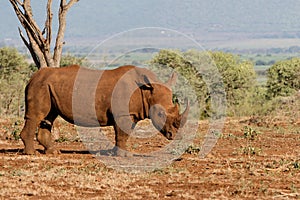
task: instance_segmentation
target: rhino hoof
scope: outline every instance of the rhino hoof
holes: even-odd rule
[[[26,155],[38,155],[39,152],[34,149],[32,150],[24,149],[23,154]]]
[[[56,155],[60,154],[60,151],[55,148],[49,148],[45,150],[45,154],[49,154]]]
[[[122,149],[118,147],[114,147],[113,150],[113,154],[114,156],[125,157],[131,157],[134,155],[132,153]]]

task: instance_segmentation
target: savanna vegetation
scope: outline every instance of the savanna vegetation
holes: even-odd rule
[[[255,63],[238,55],[217,51],[203,52],[196,50],[189,50],[184,52],[177,50],[161,50],[149,62],[153,70],[165,71],[169,74],[170,69],[174,70],[184,78],[183,83],[191,85],[196,94],[199,103],[202,109],[201,118],[203,119],[210,116],[210,93],[206,81],[213,80],[216,73],[220,73],[222,85],[219,82],[212,85],[214,92],[221,91],[221,87],[225,90],[227,110],[227,116],[245,116],[266,115],[273,110],[276,103],[281,97],[294,96],[300,89],[300,58],[294,58],[275,62],[271,67],[266,70],[266,76],[267,80],[265,84],[258,83],[255,68]],[[26,56],[21,54],[14,48],[4,47],[0,49],[0,81],[1,85],[0,108],[1,115],[21,116],[24,109],[24,89],[26,84],[33,72],[38,69],[33,64],[29,64]],[[63,67],[72,64],[84,65],[86,62],[85,58],[73,56],[69,53],[62,56],[60,66]],[[175,95],[179,96],[184,93],[184,87],[180,88]]]
[[[14,48],[0,48],[1,117],[0,121],[1,141],[0,183],[4,187],[0,187],[0,198],[45,199],[49,198],[78,199],[86,198],[101,199],[138,199],[142,198],[163,199],[214,199],[266,199],[277,198],[282,199],[299,198],[300,185],[299,172],[300,166],[299,153],[300,113],[299,108],[300,104],[298,92],[299,88],[299,59],[295,58],[277,62],[267,70],[267,80],[264,84],[258,83],[254,63],[235,54],[220,52],[207,52],[203,58],[203,52],[192,50],[184,52],[176,50],[161,50],[149,61],[155,70],[159,67],[174,69],[182,74],[183,82],[192,85],[203,108],[198,130],[193,142],[182,156],[164,168],[148,173],[130,173],[110,169],[92,155],[87,152],[85,147],[73,126],[61,120],[54,128],[54,136],[59,129],[60,134],[57,138],[56,143],[63,153],[55,156],[41,154],[36,156],[30,156],[20,155],[23,147],[19,134],[23,124],[22,118],[24,111],[24,88],[31,75],[37,68],[33,65],[28,63],[28,59]],[[202,148],[201,144],[204,140],[209,126],[207,119],[211,115],[210,100],[210,94],[207,88],[208,77],[214,77],[214,72],[205,77],[204,65],[200,69],[196,66],[202,63],[215,65],[221,75],[227,99],[227,118],[217,143],[209,154],[201,160],[198,155]],[[130,150],[143,152],[154,151],[158,148],[163,148],[166,143],[159,135],[149,139],[133,138],[128,145]],[[77,63],[84,65],[85,60],[66,53],[61,60],[61,66]],[[103,128],[109,139],[113,137],[113,131]],[[222,91],[219,85],[212,84],[215,88],[214,92]],[[185,92],[183,87],[175,96]],[[43,151],[38,146],[39,152]]]
[[[185,52],[170,50],[162,50],[155,56],[151,62],[160,66],[166,66],[174,69],[185,77],[193,87],[196,92],[197,98],[201,105],[205,104],[204,108],[202,112],[202,117],[207,117],[211,111],[209,106],[210,98],[206,82],[213,78],[216,72],[212,69],[215,67],[222,78],[223,86],[226,94],[227,116],[253,116],[268,115],[276,106],[280,97],[285,97],[295,95],[300,88],[299,83],[300,79],[299,72],[299,58],[288,59],[283,61],[276,61],[271,67],[266,70],[267,83],[262,84],[258,82],[257,75],[255,68],[255,63],[238,55],[218,51],[212,52],[201,52],[196,50],[192,50]],[[205,71],[205,69],[210,69],[212,72]],[[220,87],[220,85],[214,85],[215,88]]]
[[[30,53],[34,64],[29,63],[29,59],[13,48],[0,48],[0,186],[0,199],[219,199],[299,199],[300,195],[300,150],[299,146],[300,136],[300,58],[293,58],[299,51],[299,47],[281,48],[266,47],[265,40],[258,40],[264,47],[258,51],[257,43],[249,42],[254,46],[249,49],[239,48],[227,50],[204,52],[196,50],[161,50],[145,63],[150,65],[154,71],[158,69],[162,79],[169,77],[173,69],[179,74],[179,86],[174,95],[174,101],[182,101],[181,97],[186,95],[192,101],[198,100],[201,111],[195,136],[186,150],[180,157],[169,162],[168,166],[160,166],[155,170],[150,172],[132,173],[119,171],[123,166],[119,157],[104,156],[105,158],[90,154],[88,146],[81,139],[80,135],[74,126],[59,119],[55,123],[52,132],[61,155],[45,155],[43,148],[35,141],[37,154],[32,156],[22,155],[23,145],[19,135],[24,123],[24,88],[30,77],[39,67],[63,67],[70,64],[86,65],[86,60],[69,54],[62,55],[67,13],[78,0],[59,0],[59,8],[52,10],[52,0],[39,4],[39,8],[46,6],[45,20],[40,27],[36,21],[40,15],[31,8],[31,0],[9,0],[23,28],[19,28],[19,35]],[[163,149],[173,141],[164,140],[158,133],[146,138],[135,137],[131,135],[127,145],[130,151],[140,153],[154,152]],[[151,1],[151,6],[140,5],[135,12],[119,12],[127,8],[119,4],[111,9],[104,9],[100,18],[104,21],[117,21],[115,17],[121,16],[128,22],[134,22],[126,19],[126,14],[139,13],[151,8],[157,11],[165,8],[160,3],[155,6]],[[215,132],[210,128],[213,114],[217,112],[212,101],[214,97],[226,97],[226,117],[221,132]],[[195,16],[182,7],[175,6],[171,12],[177,13],[175,18],[170,14],[167,21],[187,30],[195,25]],[[124,23],[120,26],[110,23],[99,23],[95,26],[90,26],[92,20],[100,20],[98,16],[89,18],[89,24],[84,17],[84,25],[79,29],[94,34],[100,30],[108,33],[119,32],[116,28],[124,29]],[[278,26],[283,21],[292,21],[296,19],[294,15],[287,15],[289,19],[268,14],[267,17],[276,17],[276,23],[258,25],[250,21],[261,21],[261,15],[257,15],[249,21],[251,32],[256,29],[261,30],[261,26]],[[141,52],[132,56],[127,53],[121,62],[118,56],[113,58],[113,68],[119,65],[140,63],[146,52]],[[267,34],[262,37],[281,38],[294,38],[298,33],[289,33],[289,27],[285,27],[283,35],[273,35]],[[113,142],[114,134],[111,127],[103,127],[100,132]],[[57,36],[53,37],[54,30],[52,24],[54,10],[58,11],[57,15],[58,23]],[[236,27],[247,27],[234,25],[236,17],[224,20],[234,28],[230,31],[237,32]],[[89,3],[84,5],[89,13],[98,13],[90,10],[102,8]],[[202,12],[200,14],[213,21],[218,14]],[[213,147],[204,158],[199,154],[208,146]],[[69,21],[77,23],[83,19],[82,15],[69,15],[78,19]],[[190,85],[196,95],[189,95],[186,85]],[[112,166],[105,162],[106,157],[117,162]],[[144,121],[139,128],[147,129],[149,121]],[[219,28],[212,23],[208,22],[208,28]],[[85,33],[77,36],[87,38],[91,37]],[[215,143],[207,143],[212,135]],[[133,156],[134,161],[138,161],[141,156]],[[225,5],[219,8],[233,9]],[[160,20],[162,11],[156,15]],[[178,16],[183,16],[185,20],[179,20]],[[147,24],[147,19],[143,18],[142,22]],[[90,46],[84,48],[90,53]],[[175,146],[171,153],[177,153]],[[209,31],[210,38],[214,33]],[[108,53],[113,54],[114,48]]]

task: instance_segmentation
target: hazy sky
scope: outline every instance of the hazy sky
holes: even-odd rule
[[[300,0],[113,0],[109,1],[95,0],[81,0],[68,12],[68,25],[66,33],[66,37],[79,36],[87,36],[107,35],[135,28],[143,27],[156,26],[174,29],[189,33],[201,31],[208,32],[212,31],[221,32],[269,32],[300,31]],[[0,41],[9,37],[11,38],[18,37],[17,28],[19,24],[8,0],[2,0],[0,10]],[[44,24],[45,6],[46,0],[32,0],[35,17],[40,25]],[[55,11],[58,5],[53,5]]]

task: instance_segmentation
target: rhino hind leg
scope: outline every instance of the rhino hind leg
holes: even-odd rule
[[[51,110],[51,101],[50,94],[48,88],[49,87],[41,86],[35,87],[34,83],[31,83],[34,85],[31,87],[27,87],[26,94],[26,99],[25,97],[26,104],[25,123],[20,135],[25,147],[24,149],[24,153],[27,154],[31,155],[36,153],[34,146],[34,140],[36,133],[37,128],[39,128],[41,123],[49,114]]]
[[[37,126],[37,122],[34,120],[30,119],[26,119],[25,122],[25,124],[20,134],[22,140],[25,146],[24,150],[24,154],[31,155],[35,154],[36,152],[34,146],[34,141],[35,133]]]
[[[45,153],[48,154],[58,154],[59,152],[60,151],[56,149],[54,145],[54,139],[51,133],[52,128],[54,120],[55,120],[58,115],[56,113],[52,112],[51,111],[47,118],[40,123],[38,132],[37,137],[38,142],[45,148]]]

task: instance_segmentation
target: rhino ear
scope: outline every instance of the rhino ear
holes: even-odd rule
[[[174,72],[173,72],[170,77],[168,81],[166,83],[167,86],[170,87],[176,84],[177,78],[177,74]]]
[[[141,76],[136,82],[139,87],[145,89],[151,89],[149,90],[153,89],[153,87],[149,78],[145,75],[141,75]]]

